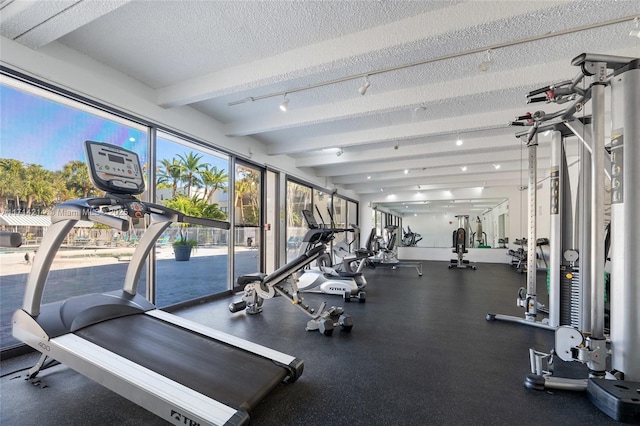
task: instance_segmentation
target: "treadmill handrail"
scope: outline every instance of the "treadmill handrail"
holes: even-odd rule
[[[144,212],[151,216],[151,224],[144,233],[128,267],[123,286],[123,290],[132,295],[136,294],[138,281],[146,258],[161,233],[173,222],[189,223],[223,229],[230,229],[229,222],[214,219],[194,217],[158,204],[142,202],[133,196],[127,195],[107,193],[104,197],[97,197],[68,200],[54,207],[51,213],[52,224],[44,235],[40,248],[28,277],[23,302],[23,309],[30,315],[34,317],[40,314],[40,308],[47,277],[54,259],[62,243],[72,228],[81,220],[91,221],[109,226],[122,232],[129,231],[129,219],[101,212],[101,208],[106,211],[125,210],[129,216],[128,206],[132,203],[137,203],[142,207]]]

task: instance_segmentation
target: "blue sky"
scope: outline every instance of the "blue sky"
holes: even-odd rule
[[[147,160],[146,143],[146,132],[136,129],[42,98],[29,94],[5,85],[0,85],[0,157],[20,160],[25,163],[39,164],[49,170],[61,170],[65,164],[72,160],[85,160],[83,144],[85,140],[90,140],[111,143],[136,152],[144,164]],[[172,158],[178,154],[188,153],[191,149],[162,139],[158,145],[158,160]],[[202,161],[223,169],[227,168],[227,161],[214,156],[204,155]]]

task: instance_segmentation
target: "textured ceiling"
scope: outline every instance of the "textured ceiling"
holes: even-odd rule
[[[559,106],[551,104],[525,105],[525,94],[532,89],[573,77],[579,71],[570,65],[571,59],[584,52],[640,57],[640,39],[628,37],[640,10],[638,0],[560,1],[208,1],[5,1],[0,2],[1,34],[35,50],[56,41],[133,78],[155,90],[158,104],[167,108],[188,105],[224,124],[227,136],[251,136],[272,155],[290,155],[298,167],[312,170],[328,182],[403,211],[432,211],[438,204],[451,205],[456,195],[438,195],[447,190],[499,187],[520,185],[523,166],[520,142],[513,136],[517,130],[506,125],[514,117],[532,109],[557,110]],[[499,198],[484,199],[480,192],[460,204],[481,206],[499,202]],[[357,92],[367,74],[371,85],[364,97]],[[287,113],[278,110],[285,91],[290,101]],[[410,203],[419,189],[430,202]],[[617,19],[621,22],[593,28],[588,27]],[[384,197],[391,190],[396,196],[392,202]],[[542,138],[541,159],[548,155]],[[411,67],[389,71],[384,70],[419,63]],[[454,145],[457,138],[465,140],[462,146]],[[343,155],[334,154],[341,147]]]

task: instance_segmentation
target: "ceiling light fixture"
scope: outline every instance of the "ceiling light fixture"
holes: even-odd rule
[[[366,74],[364,83],[358,90],[358,91],[361,95],[365,95],[367,91],[370,86],[369,76],[367,75]]]
[[[344,153],[343,148],[341,148],[336,152],[336,156],[340,157],[338,156],[340,156]]]
[[[478,67],[479,71],[481,72],[485,72],[490,69],[491,65],[493,64],[493,60],[491,56],[492,52],[492,50],[490,49],[486,51],[487,57],[486,61],[481,62]]]
[[[289,100],[287,96],[287,93],[285,93],[283,102],[281,103],[279,107],[281,111],[286,112],[288,108]]]
[[[629,34],[630,37],[635,37],[640,38],[640,26],[639,19],[637,16],[634,20],[635,27]]]
[[[384,188],[380,188],[380,191],[383,192],[384,190]]]
[[[409,172],[408,168],[407,170],[406,168],[404,171],[404,174],[408,174]]]
[[[501,165],[499,164],[493,164],[493,166],[496,170],[500,169]]]
[[[459,146],[463,145],[463,141],[464,140],[460,139],[459,135],[457,136],[456,145]]]
[[[463,172],[467,171],[467,166],[462,166],[461,169]]]
[[[367,176],[367,180],[370,180],[371,178],[371,176]]]
[[[274,92],[258,96],[248,96],[242,99],[230,102],[226,105],[233,106],[279,96],[297,92],[304,91],[326,86],[362,78],[367,78],[374,75],[392,72],[414,67],[476,54],[538,41],[557,37],[584,31],[608,26],[630,21],[637,19],[637,15],[632,15],[614,19],[608,21],[552,32],[554,31],[535,36],[477,48],[464,51],[391,67],[374,70],[361,74],[349,75],[331,80],[289,89],[285,92]]]

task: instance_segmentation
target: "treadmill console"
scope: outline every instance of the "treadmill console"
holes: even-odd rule
[[[111,144],[92,141],[85,141],[85,149],[89,173],[91,180],[95,186],[104,191],[121,194],[141,194],[145,189],[145,183],[143,177],[142,170],[139,158],[136,153]]]

